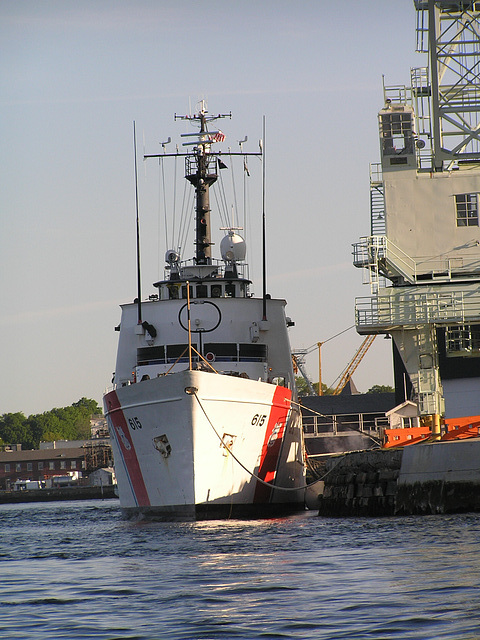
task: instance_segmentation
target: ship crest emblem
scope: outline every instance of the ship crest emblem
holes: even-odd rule
[[[267,444],[268,448],[269,447],[273,446],[279,437],[280,432],[283,426],[283,422],[279,422],[277,423],[276,423],[273,429]]]
[[[152,439],[155,447],[161,454],[164,458],[168,458],[171,453],[171,446],[166,435],[167,434],[163,434]]]
[[[131,449],[131,446],[121,426],[116,426],[116,429],[120,439],[124,447],[127,451]]]

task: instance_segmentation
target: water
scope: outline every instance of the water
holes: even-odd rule
[[[133,523],[122,520],[117,501],[0,505],[0,639],[123,639],[148,640],[293,638],[305,640],[368,639],[470,640],[480,638],[480,514],[378,519],[320,519],[312,512],[284,519],[252,521],[227,521],[188,523]]]

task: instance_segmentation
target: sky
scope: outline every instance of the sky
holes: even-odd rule
[[[0,0],[0,137],[0,298],[0,414],[20,411],[28,415],[71,404],[84,396],[100,402],[114,372],[121,305],[136,296],[135,201],[133,121],[139,142],[138,154],[159,152],[168,136],[178,143],[186,123],[174,122],[174,114],[187,114],[204,98],[211,113],[232,113],[232,118],[220,124],[232,149],[248,134],[244,151],[256,151],[265,126],[268,293],[287,300],[287,314],[296,323],[289,332],[293,349],[307,349],[306,367],[312,380],[318,381],[318,341],[326,342],[322,348],[322,381],[332,386],[363,341],[353,327],[355,297],[370,295],[369,286],[362,283],[362,272],[352,265],[352,244],[369,233],[369,164],[379,160],[377,114],[383,105],[382,75],[387,85],[409,85],[410,68],[427,64],[415,50],[415,13],[413,0],[345,0],[341,3],[320,0],[109,0]],[[140,161],[138,182],[142,265],[142,290],[146,298],[161,275],[165,247],[161,242],[159,168]],[[379,336],[352,378],[362,393],[375,384],[393,384],[391,342]],[[252,222],[250,250],[255,294],[261,295],[258,237]],[[261,197],[251,206],[253,218],[261,215]]]

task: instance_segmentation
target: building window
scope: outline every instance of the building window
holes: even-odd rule
[[[65,460],[61,460],[60,463],[60,469],[66,469],[66,462]]]
[[[20,472],[22,470],[21,467],[21,463],[16,463],[15,468],[16,472]]]
[[[71,463],[71,469],[76,469],[77,467],[77,465],[76,460],[72,460]]]
[[[31,471],[33,470],[33,466],[32,462],[28,462],[27,465],[27,471]]]
[[[5,472],[10,472],[10,465],[9,463],[5,463]]]
[[[38,463],[38,470],[43,470],[44,465],[43,461],[39,462]]]
[[[478,193],[472,193],[470,194],[463,194],[455,195],[456,215],[457,227],[466,226],[479,226],[478,205]]]
[[[405,111],[403,107],[390,109],[381,113],[380,118],[380,128],[382,141],[383,155],[390,156],[396,156],[390,164],[407,164],[407,158],[398,158],[399,155],[410,154],[414,154],[413,119],[413,113],[410,111]]]
[[[49,470],[54,470],[55,468],[55,462],[53,461],[49,461]]]

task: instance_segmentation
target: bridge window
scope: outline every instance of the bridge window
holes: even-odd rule
[[[222,293],[222,289],[221,285],[212,285],[211,288],[211,297],[213,298],[217,298],[221,297]]]
[[[196,286],[196,294],[197,298],[207,298],[207,286],[203,284]]]
[[[169,299],[178,299],[179,297],[179,291],[180,285],[176,284],[169,284],[168,286],[167,284],[169,295]]]
[[[478,205],[478,193],[471,193],[469,194],[463,194],[455,195],[456,213],[456,217],[457,227],[466,226],[479,226]]]
[[[183,286],[182,287],[182,299],[187,299],[187,286],[185,285]],[[193,286],[189,284],[189,289],[188,296],[191,300],[193,297]]]

